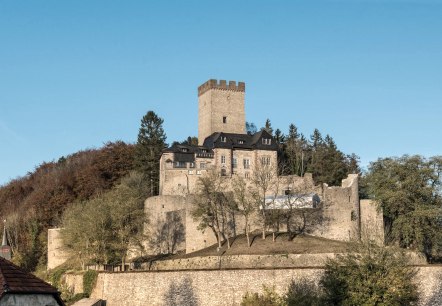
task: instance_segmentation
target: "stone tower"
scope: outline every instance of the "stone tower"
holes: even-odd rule
[[[245,83],[241,82],[229,81],[228,83],[224,80],[219,81],[212,79],[198,87],[199,110],[198,117],[198,144],[202,145],[206,137],[215,132],[238,133],[245,134],[245,108],[244,104],[245,88]]]

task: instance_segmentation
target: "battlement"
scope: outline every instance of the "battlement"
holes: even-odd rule
[[[219,80],[211,79],[206,82],[200,86],[198,88],[198,96],[200,96],[206,92],[211,89],[217,89],[235,91],[241,92],[245,92],[245,83],[243,82],[238,82],[237,85],[235,81],[229,81],[227,84],[227,80]]]

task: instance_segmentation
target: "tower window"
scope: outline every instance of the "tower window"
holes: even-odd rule
[[[232,165],[233,163],[233,168],[237,168],[237,158],[233,158],[233,162]]]
[[[227,117],[225,116],[223,116],[223,122],[224,124],[227,123]]]
[[[225,164],[226,162],[226,158],[223,154],[221,157],[221,164]]]
[[[221,142],[226,142],[226,137],[225,136],[221,136],[220,140],[221,138]]]

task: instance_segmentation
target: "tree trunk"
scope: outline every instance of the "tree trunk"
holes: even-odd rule
[[[266,231],[266,218],[265,218],[266,216],[264,208],[263,209],[263,216],[262,231],[262,239],[266,239],[265,233]]]
[[[220,250],[222,246],[221,243],[221,233],[218,229],[217,233],[218,239],[218,251]]]
[[[250,246],[249,230],[248,221],[246,217],[245,226],[245,231],[247,240],[247,244],[249,248],[251,245]]]
[[[125,255],[123,255],[122,258],[121,267],[121,271],[124,272],[125,270]]]

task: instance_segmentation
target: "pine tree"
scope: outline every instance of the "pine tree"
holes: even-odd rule
[[[152,111],[148,111],[146,115],[141,120],[141,126],[139,130],[135,156],[135,164],[138,171],[142,173],[149,187],[150,195],[158,195],[159,191],[159,161],[162,151],[165,147],[166,135],[162,126],[164,120],[158,116]]]

